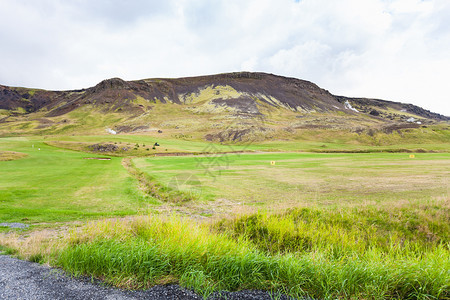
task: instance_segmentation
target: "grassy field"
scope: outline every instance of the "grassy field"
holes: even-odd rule
[[[450,184],[448,180],[450,172],[450,153],[421,153],[417,154],[401,153],[334,154],[316,153],[278,153],[236,154],[218,154],[210,156],[163,157],[140,158],[134,159],[136,166],[166,185],[178,174],[191,174],[201,180],[202,198],[208,200],[227,199],[236,203],[261,206],[274,206],[280,208],[286,208],[298,206],[324,205],[343,206],[373,205],[382,206],[420,202],[424,203],[433,199],[448,198]],[[189,192],[190,184],[180,186]]]
[[[8,161],[0,161],[0,220],[11,222],[25,220],[31,223],[77,220],[89,218],[98,218],[104,216],[116,216],[136,214],[142,210],[146,211],[148,203],[155,203],[155,200],[148,197],[139,192],[136,180],[128,174],[121,164],[121,158],[113,158],[107,160],[83,159],[93,155],[50,147],[37,138],[3,138],[0,142],[0,151],[17,151],[28,155],[24,158]]]
[[[450,155],[446,140],[430,139],[427,143],[398,145],[358,141],[350,143],[347,135],[324,138],[320,140],[309,139],[229,145],[192,140],[188,137],[154,133],[146,136],[138,135],[18,137],[0,138],[0,222],[20,222],[36,225],[22,232],[4,228],[0,234],[0,243],[6,251],[34,261],[51,263],[77,275],[95,276],[115,285],[128,288],[145,288],[155,284],[178,283],[196,290],[205,296],[219,290],[261,289],[320,299],[447,299],[450,295],[450,211],[449,191]],[[133,147],[125,153],[86,152],[86,146],[99,143]],[[185,156],[155,156],[156,153],[191,153]],[[155,149],[145,150],[156,142],[162,145]],[[317,153],[339,151],[369,153]],[[108,156],[109,160],[85,159]],[[245,150],[247,153],[220,153]],[[94,220],[75,224],[70,222]],[[421,153],[432,150],[437,153]]]

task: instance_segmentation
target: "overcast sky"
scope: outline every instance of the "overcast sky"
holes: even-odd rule
[[[450,80],[450,0],[444,0],[231,0],[0,0],[0,84],[61,90],[89,87],[106,78],[119,77],[128,80],[158,77],[180,77],[238,71],[260,71],[309,80],[337,95],[378,98],[415,104],[450,117],[449,84]]]

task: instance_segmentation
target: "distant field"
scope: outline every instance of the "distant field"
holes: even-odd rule
[[[294,206],[327,205],[341,206],[369,204],[390,205],[397,203],[424,201],[440,198],[448,198],[450,170],[450,153],[420,153],[411,158],[409,153],[328,154],[322,153],[266,153],[262,154],[218,154],[211,156],[167,157],[138,158],[134,160],[138,167],[166,185],[179,174],[194,174],[201,182],[202,198],[208,200],[227,199],[237,203],[244,203],[249,205],[290,207]],[[191,188],[189,184],[180,186],[187,190]]]
[[[371,136],[348,131],[332,130],[303,130],[298,132],[296,136],[284,139],[282,135],[268,141],[246,140],[242,142],[230,143],[208,142],[203,139],[191,135],[188,131],[186,134],[165,130],[161,133],[154,132],[148,132],[144,135],[135,134],[103,135],[48,136],[43,140],[47,143],[59,147],[81,151],[89,151],[86,146],[98,143],[106,143],[115,144],[120,147],[128,147],[128,151],[112,154],[122,156],[148,156],[158,153],[185,152],[197,153],[206,152],[261,151],[282,152],[286,151],[321,152],[403,152],[449,152],[450,135],[448,130],[423,128],[403,132],[400,134],[396,132],[389,134],[379,132]],[[153,143],[160,143],[158,147],[152,150]]]

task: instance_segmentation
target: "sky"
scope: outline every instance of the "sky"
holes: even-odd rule
[[[377,98],[414,104],[435,112],[450,116],[450,94],[447,89],[450,82],[450,1],[444,0],[200,0],[0,0],[0,84],[57,90],[64,90],[90,87],[107,78],[118,77],[127,80],[161,77],[182,77],[240,71],[266,72],[311,81],[334,94],[352,97]]]

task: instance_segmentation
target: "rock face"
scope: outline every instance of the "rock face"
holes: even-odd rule
[[[45,111],[45,117],[53,117],[63,115],[80,107],[89,105],[99,109],[106,113],[115,112],[138,115],[143,113],[156,103],[170,103],[191,106],[193,111],[211,113],[217,110],[225,110],[240,114],[257,115],[261,113],[258,107],[264,106],[290,110],[298,113],[321,112],[339,112],[349,114],[363,113],[375,118],[389,118],[389,115],[380,114],[380,109],[392,108],[414,114],[422,118],[447,122],[450,118],[423,109],[414,105],[374,99],[354,98],[335,96],[311,82],[264,73],[238,72],[233,73],[173,79],[148,79],[133,81],[125,81],[119,78],[115,78],[104,80],[93,87],[87,89],[67,91],[50,91],[0,86],[0,109],[8,110],[14,113],[30,113],[40,111]],[[353,109],[348,109],[350,105]]]
[[[349,101],[353,104],[354,107],[359,108],[362,112],[367,113],[374,116],[379,116],[382,114],[376,108],[386,109],[391,108],[401,111],[414,114],[418,116],[423,118],[444,121],[450,120],[450,118],[446,116],[431,112],[415,105],[396,102],[377,99],[359,98],[352,98],[340,96],[335,96],[338,101],[342,103]]]
[[[89,145],[88,147],[91,151],[100,152],[114,152],[119,150],[119,148],[117,145],[111,144],[92,144],[94,145]]]
[[[0,109],[13,110],[17,108],[18,107],[22,107],[27,104],[25,103],[24,103],[29,96],[27,93],[26,95],[27,98],[22,99],[22,95],[21,95],[16,91],[12,90],[7,87],[3,86],[0,86]]]
[[[56,92],[40,90],[36,90],[21,88],[13,88],[5,86],[0,85],[0,109],[10,110],[13,111],[21,108],[24,112],[29,113],[34,112],[48,105],[64,92]]]
[[[92,88],[90,90],[94,92],[100,92],[105,90],[114,89],[129,89],[130,85],[125,81],[119,78],[113,78],[111,79],[107,79],[102,81]]]

